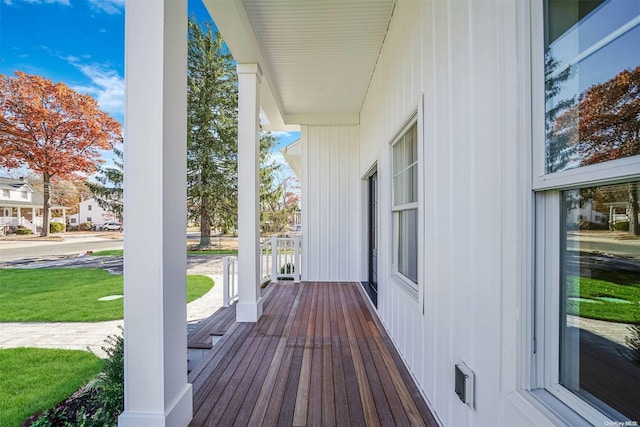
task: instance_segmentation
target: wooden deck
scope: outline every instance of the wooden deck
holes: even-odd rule
[[[358,285],[354,283],[281,283],[274,284],[266,302],[263,315],[258,323],[235,323],[189,376],[194,392],[194,416],[191,426],[349,426],[438,426],[388,337],[371,311]]]
[[[236,313],[236,305],[233,304],[227,307],[221,307],[210,317],[200,322],[194,330],[188,334],[187,343],[187,348],[204,349],[212,349],[212,337],[219,337],[224,335],[231,327],[235,323]]]

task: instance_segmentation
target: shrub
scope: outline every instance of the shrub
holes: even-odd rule
[[[631,224],[627,221],[623,221],[625,222],[617,222],[613,224],[613,229],[619,231],[629,231],[629,224]]]
[[[33,233],[32,230],[23,226],[18,226],[15,230],[15,234],[22,235],[32,234]]]
[[[91,222],[86,222],[79,224],[78,229],[80,231],[89,231],[93,230],[93,223]]]
[[[122,334],[117,336],[108,336],[105,342],[107,346],[101,348],[107,353],[107,357],[103,373],[98,379],[96,385],[97,392],[92,399],[92,403],[99,409],[92,415],[91,420],[99,425],[117,425],[117,419],[124,409],[124,342],[123,329],[120,327]]]
[[[626,337],[625,336],[625,341],[632,351],[632,362],[640,367],[640,321],[635,321],[637,322],[627,327],[631,335]]]
[[[108,354],[103,370],[100,376],[68,399],[42,414],[37,420],[30,425],[34,427],[64,427],[87,426],[117,427],[117,417],[124,411],[124,337],[120,336],[108,336],[105,340],[106,346],[101,348]]]
[[[288,263],[282,266],[281,265],[280,272],[282,274],[292,274],[294,271],[295,273],[295,267],[292,263]]]
[[[65,225],[61,223],[57,222],[51,222],[50,225],[50,232],[52,233],[56,233],[61,232],[65,230]]]

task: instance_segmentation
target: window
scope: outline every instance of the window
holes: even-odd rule
[[[538,157],[534,162],[533,188],[536,192],[536,310],[534,372],[534,388],[543,389],[594,425],[617,425],[640,420],[640,261],[640,48],[640,3],[636,0],[546,0],[544,14],[545,31],[544,74],[544,134],[534,135],[534,151]]]
[[[418,227],[417,223],[418,215],[418,139],[417,122],[414,120],[404,129],[400,137],[396,139],[392,145],[392,211],[394,235],[394,249],[393,254],[394,274],[413,289],[417,289],[418,277]]]
[[[6,189],[4,189],[3,188],[2,193],[3,198],[8,199],[10,198],[10,191]]]
[[[74,218],[70,218],[69,222],[71,223],[69,224],[76,224],[76,219]]]
[[[27,200],[28,200],[28,193],[26,191],[22,191],[21,193],[22,199]]]
[[[88,211],[91,211],[92,209],[92,205],[89,204],[88,207]]]
[[[86,222],[91,222],[92,221],[92,217],[86,217]]]

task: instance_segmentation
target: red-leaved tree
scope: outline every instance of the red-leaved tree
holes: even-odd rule
[[[592,86],[580,95],[578,103],[557,118],[555,125],[557,134],[564,133],[569,136],[569,143],[577,148],[580,165],[590,165],[633,156],[640,155],[640,66],[632,70],[624,70],[608,81]],[[638,204],[638,183],[629,183],[628,192],[630,219],[630,232],[640,236],[640,225],[638,219],[640,208]]]
[[[49,233],[50,186],[52,177],[71,179],[79,175],[94,173],[97,164],[102,162],[99,150],[109,149],[121,139],[121,125],[100,109],[96,101],[88,95],[78,93],[62,83],[56,83],[41,77],[16,71],[15,77],[0,75],[0,166],[15,168],[24,166],[41,175],[44,183],[44,211],[42,235],[46,237]]]

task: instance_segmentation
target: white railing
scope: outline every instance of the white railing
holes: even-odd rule
[[[238,258],[234,256],[228,256],[223,258],[223,304],[226,308],[230,303],[238,298],[237,265]]]
[[[0,217],[0,225],[5,226],[12,226],[14,227],[19,226],[23,226],[27,228],[33,229],[33,223],[25,218],[23,217]]]
[[[301,277],[301,242],[300,237],[283,238],[283,237],[272,236],[270,239],[264,241],[260,246],[260,284],[290,279],[299,282]],[[233,301],[239,298],[237,277],[238,265],[238,258],[235,256],[228,256],[223,258],[223,300],[224,306],[227,306]]]
[[[261,272],[261,283],[268,281],[274,282],[278,280],[289,279],[299,282],[301,275],[301,264],[300,237],[293,237],[289,238],[273,236],[268,240],[261,244],[260,250]]]

